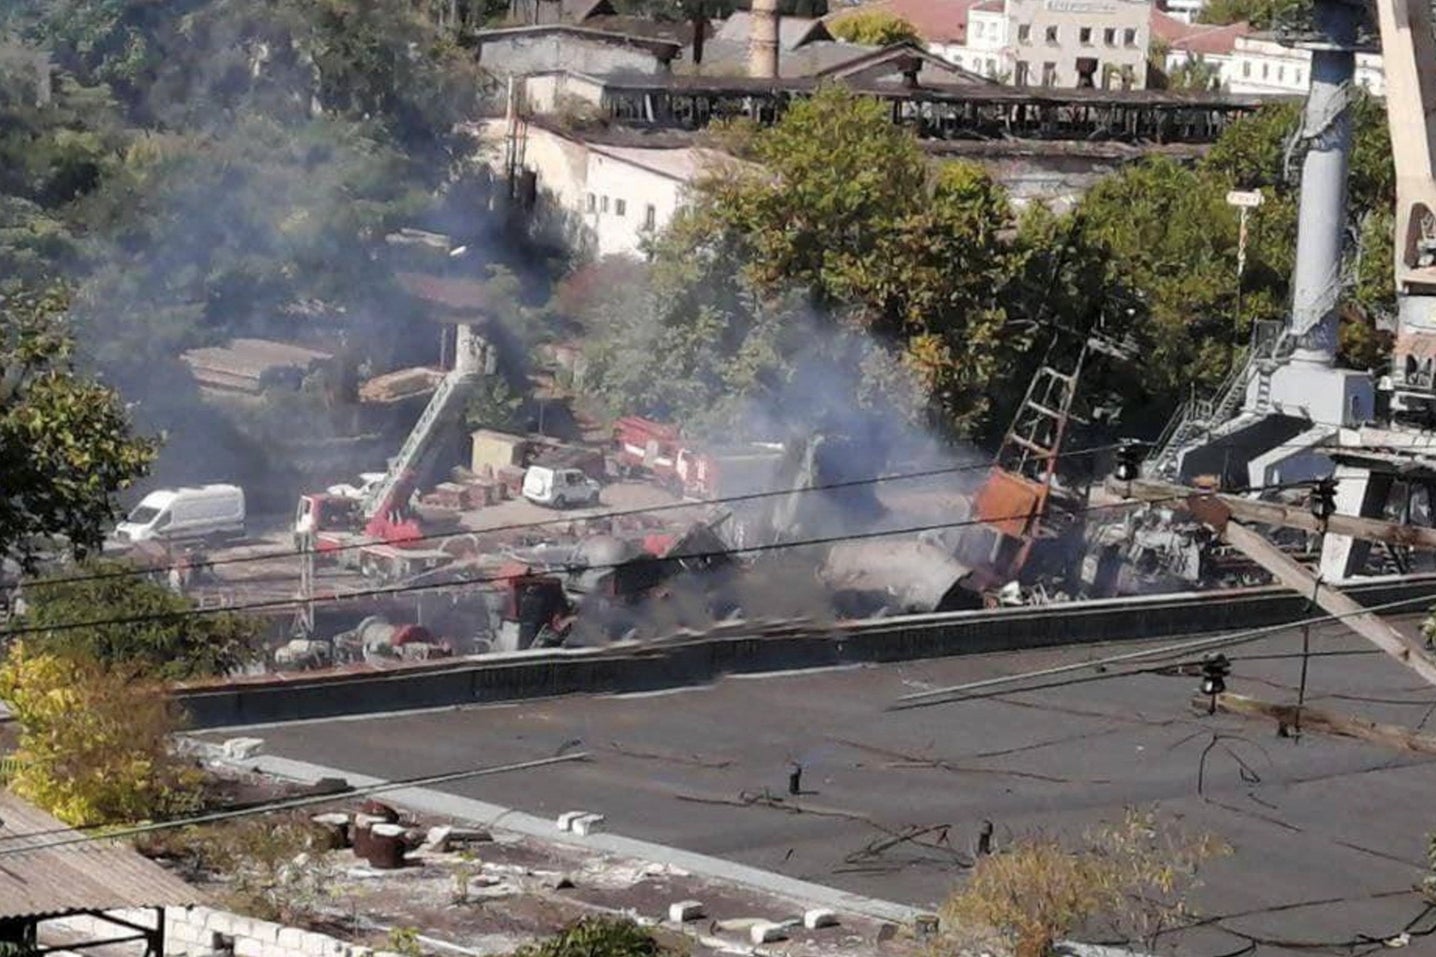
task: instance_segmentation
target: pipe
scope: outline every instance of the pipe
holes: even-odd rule
[[[753,0],[750,13],[752,19],[749,52],[749,75],[754,78],[774,79],[778,77],[779,37],[779,16],[777,4],[778,0]]]
[[[1310,140],[1302,166],[1298,234],[1290,331],[1297,341],[1294,359],[1331,367],[1336,358],[1342,251],[1346,218],[1346,185],[1352,137],[1349,98],[1355,70],[1355,26],[1353,9],[1338,0],[1320,0],[1313,11],[1322,40],[1312,50],[1310,89],[1303,116],[1301,135]]]

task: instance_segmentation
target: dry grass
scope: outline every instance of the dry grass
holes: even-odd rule
[[[1087,833],[1075,848],[1047,835],[1026,836],[999,853],[981,859],[964,885],[948,899],[943,909],[944,926],[956,929],[947,941],[969,949],[992,943],[981,935],[994,936],[1017,957],[1048,957],[1056,942],[1083,928],[1107,927],[1126,940],[1149,944],[1162,932],[1191,920],[1186,896],[1196,886],[1198,869],[1206,860],[1229,853],[1228,846],[1209,835],[1190,836],[1156,818],[1155,813],[1129,810],[1119,824],[1105,825]]]

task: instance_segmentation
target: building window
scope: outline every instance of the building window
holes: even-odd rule
[[[604,195],[601,199],[601,212],[605,213],[609,212],[610,204],[610,196]]]
[[[1052,62],[1046,62],[1043,64],[1042,77],[1042,86],[1048,87],[1056,85],[1056,63]]]
[[[1023,60],[1018,60],[1015,62],[1014,83],[1018,86],[1026,86],[1029,82],[1029,64]]]
[[[645,209],[644,224],[644,229],[653,231],[656,227],[656,207],[652,204],[647,204]]]
[[[1137,30],[1133,28],[1128,28],[1123,30],[1123,42],[1125,47],[1135,47],[1137,44]]]
[[[1303,74],[1301,69],[1297,68],[1295,71],[1295,82],[1297,86],[1301,86],[1303,82]]]
[[[1242,76],[1245,78],[1250,78],[1251,74],[1251,65],[1250,61],[1243,61],[1242,66]]]
[[[1279,65],[1277,72],[1277,79],[1279,83],[1285,83],[1285,70],[1284,66]]]
[[[1030,24],[1023,24],[1018,26],[1017,35],[1019,43],[1024,44],[1030,43],[1030,36],[1031,28]]]
[[[1103,32],[1103,44],[1109,47],[1114,47],[1116,44],[1116,28],[1105,28]]]
[[[995,59],[989,58],[986,62],[986,69],[989,77],[995,77],[997,74],[997,64]]]
[[[626,200],[622,199],[617,199],[615,202],[615,212],[616,216],[622,217],[626,215]]]
[[[1092,45],[1092,28],[1088,27],[1081,27],[1079,30],[1079,43],[1084,46],[1088,46]]]
[[[961,54],[953,54],[953,61],[959,66],[963,66],[963,58]]]
[[[596,210],[596,198],[594,193],[587,193],[586,202],[586,208],[587,212],[592,213]]]
[[[1059,29],[1057,25],[1046,26],[1045,35],[1045,40],[1048,45],[1057,45],[1059,42]]]
[[[1269,79],[1269,64],[1263,63],[1262,68],[1261,75],[1263,80]]]

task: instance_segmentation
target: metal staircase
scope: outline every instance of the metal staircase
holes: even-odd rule
[[[1181,452],[1201,436],[1208,434],[1235,418],[1244,403],[1250,385],[1255,378],[1257,385],[1255,412],[1270,408],[1271,378],[1274,357],[1284,337],[1279,336],[1270,338],[1247,350],[1246,359],[1236,364],[1211,398],[1190,400],[1179,407],[1154,445],[1145,470],[1150,476],[1174,479]]]

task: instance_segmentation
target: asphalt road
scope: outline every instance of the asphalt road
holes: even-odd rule
[[[1425,909],[1412,887],[1426,873],[1426,833],[1436,829],[1436,766],[1431,758],[1315,734],[1280,740],[1269,725],[1226,715],[1207,717],[1189,706],[1196,679],[1188,675],[1124,676],[932,707],[885,710],[900,694],[1134,650],[1121,647],[1049,650],[723,681],[716,686],[648,696],[582,697],[422,714],[277,726],[260,731],[268,752],[392,779],[547,755],[576,740],[596,756],[592,762],[453,785],[453,792],[549,816],[574,808],[602,811],[614,832],[674,845],[887,899],[925,905],[938,903],[963,875],[951,852],[903,845],[873,856],[862,852],[886,827],[950,825],[949,843],[965,854],[985,819],[994,822],[998,844],[1038,831],[1074,839],[1099,821],[1115,821],[1131,806],[1151,808],[1186,830],[1221,837],[1234,853],[1207,866],[1192,900],[1207,922],[1161,940],[1161,950],[1215,957],[1260,940],[1256,953],[1311,953],[1310,943],[1353,953],[1347,944],[1364,936],[1392,938]],[[1407,671],[1333,629],[1316,633],[1312,647],[1332,654],[1311,661],[1309,703],[1413,727],[1433,717],[1436,693]],[[1301,647],[1294,634],[1229,651],[1236,666],[1230,690],[1271,700],[1294,700],[1300,661],[1289,655]],[[802,814],[744,802],[744,795],[785,795],[790,763],[803,764]],[[1436,953],[1435,936],[1414,939],[1412,953]]]

